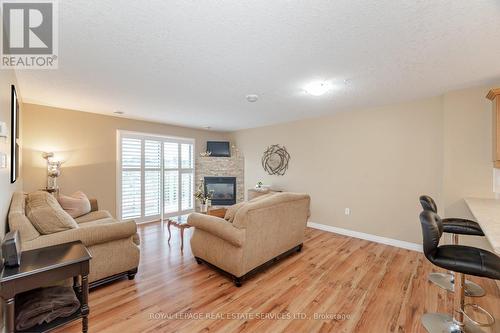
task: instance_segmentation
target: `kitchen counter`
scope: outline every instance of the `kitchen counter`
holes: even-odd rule
[[[475,198],[466,198],[465,201],[472,214],[481,227],[486,237],[496,254],[500,255],[500,200],[495,199]]]

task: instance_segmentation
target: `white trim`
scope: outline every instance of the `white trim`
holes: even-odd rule
[[[164,139],[162,140],[168,139],[177,141],[179,143],[195,143],[195,139],[193,138],[182,137],[166,135],[142,132],[132,131],[117,129],[117,130],[122,136],[124,135],[128,137],[136,137],[142,139],[149,139],[153,140]]]
[[[312,222],[307,222],[307,226],[316,229],[334,233],[347,236],[366,240],[374,242],[397,247],[410,250],[419,252],[423,252],[422,245],[405,241],[384,237],[366,233],[331,226]]]
[[[116,130],[116,164],[115,162],[116,168],[116,199],[115,197],[116,203],[116,215],[119,220],[121,220],[121,206],[122,202],[121,197],[122,197],[121,192],[121,181],[122,183],[121,174],[121,145],[122,131],[120,130]]]

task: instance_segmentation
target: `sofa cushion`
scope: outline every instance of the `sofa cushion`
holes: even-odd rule
[[[62,208],[54,197],[49,193],[42,191],[36,191],[38,192],[29,193],[26,200],[26,215],[35,228],[42,234],[50,234],[59,232],[70,229],[77,228],[78,226],[74,219],[66,212]]]
[[[68,213],[71,217],[76,218],[91,212],[91,205],[89,200],[87,196],[82,191],[78,191],[69,196],[63,195],[59,195],[57,199],[62,208]]]
[[[112,218],[111,214],[108,211],[104,210],[96,210],[98,211],[93,211],[77,218],[75,220],[78,224],[87,223],[94,221],[108,218]]]
[[[95,220],[84,223],[78,226],[81,228],[91,227],[93,226],[107,224],[115,223],[119,223],[118,221],[111,217],[106,217],[104,218]]]

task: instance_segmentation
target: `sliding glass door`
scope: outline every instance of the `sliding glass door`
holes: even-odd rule
[[[194,210],[194,200],[193,196],[194,184],[194,140],[167,137],[122,131],[118,131],[118,150],[119,154],[118,183],[118,217],[123,220],[133,219],[139,222],[150,221],[159,219],[163,216],[172,216],[187,213]]]

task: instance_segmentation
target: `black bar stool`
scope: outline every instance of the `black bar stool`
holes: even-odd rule
[[[443,232],[453,234],[453,245],[459,245],[459,235],[463,235],[484,236],[484,233],[478,223],[467,219],[457,218],[446,218],[442,220]],[[454,276],[452,272],[448,273],[430,273],[428,278],[432,282],[442,288],[452,292],[454,291]],[[471,297],[478,297],[486,295],[484,289],[480,286],[472,281],[466,280],[465,283],[465,295]],[[430,196],[422,195],[419,199],[424,210],[432,211],[437,214],[437,206],[434,200]]]
[[[495,320],[488,312],[479,306],[474,304],[465,304],[464,290],[465,274],[500,280],[500,257],[488,251],[481,249],[467,246],[457,245],[445,245],[439,246],[439,241],[443,232],[443,224],[439,216],[433,212],[424,210],[420,215],[420,219],[423,237],[423,247],[425,256],[429,261],[435,265],[455,272],[454,287],[455,288],[453,310],[453,315],[438,313],[426,313],[422,318],[422,323],[429,333],[440,333],[445,332],[454,333],[465,332],[469,333],[482,332],[480,326],[490,326],[494,324]],[[485,314],[490,319],[485,323],[480,323],[473,320],[469,316],[465,310],[470,309]],[[469,321],[463,321],[467,317]]]

